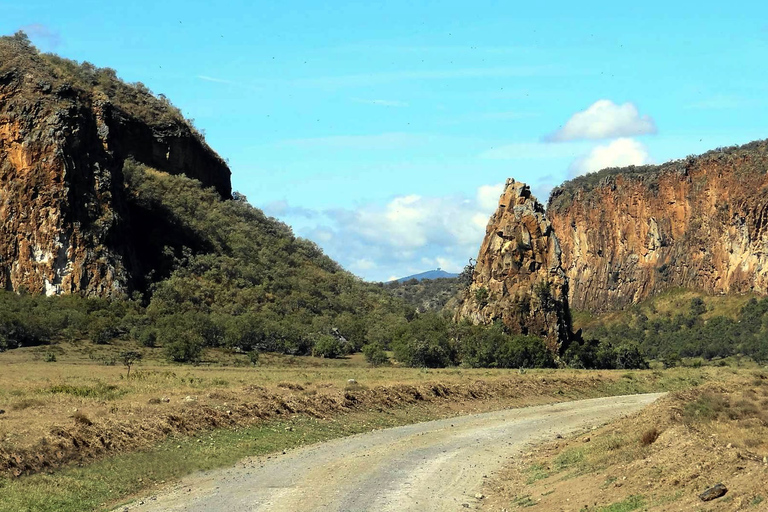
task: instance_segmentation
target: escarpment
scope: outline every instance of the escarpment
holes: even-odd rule
[[[569,280],[571,305],[574,309],[600,312],[621,308],[673,287],[685,287],[713,293],[768,293],[768,141],[759,141],[742,146],[712,151],[702,155],[660,165],[621,169],[609,169],[575,179],[554,189],[546,213],[562,246],[562,265]]]
[[[544,207],[531,194],[529,186],[508,179],[497,210],[489,220],[474,270],[473,280],[465,294],[456,316],[457,320],[467,319],[476,324],[487,324],[499,320],[512,332],[541,336],[545,338],[549,348],[556,353],[569,338],[571,330],[568,302],[568,281],[561,264],[561,251],[558,239],[544,213]]]
[[[139,84],[132,86],[118,80],[114,72],[36,52],[23,35],[0,38],[0,270],[0,284],[4,289],[48,294],[77,293],[98,296],[119,296],[131,291],[152,266],[134,252],[132,240],[141,238],[147,219],[132,218],[124,183],[123,167],[128,158],[171,174],[184,174],[216,189],[223,199],[231,196],[230,171],[220,157],[211,150],[174,107]]]

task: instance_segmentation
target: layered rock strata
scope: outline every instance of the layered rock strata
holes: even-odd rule
[[[622,308],[673,287],[693,288],[715,294],[744,293],[768,294],[768,142],[758,141],[744,146],[717,150],[699,156],[655,166],[606,170],[575,179],[555,189],[550,198],[546,213],[562,246],[562,263],[570,285],[569,303],[574,309],[601,312]]]

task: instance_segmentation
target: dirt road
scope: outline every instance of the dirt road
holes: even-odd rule
[[[244,460],[234,468],[195,475],[185,479],[170,491],[135,502],[127,507],[131,511],[243,512],[248,511],[452,511],[476,508],[483,497],[478,495],[485,480],[528,445],[591,426],[601,424],[638,410],[657,399],[660,393],[604,398],[501,411],[442,420],[371,432],[302,448],[283,454]]]

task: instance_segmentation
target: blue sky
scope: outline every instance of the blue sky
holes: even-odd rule
[[[551,187],[574,175],[609,165],[665,161],[714,148],[767,137],[768,91],[768,6],[757,2],[646,2],[623,5],[616,2],[419,2],[392,0],[380,3],[335,1],[214,2],[166,0],[162,2],[44,1],[0,2],[0,33],[9,34],[24,27],[39,49],[113,68],[128,82],[140,81],[168,97],[206,133],[209,144],[231,163],[234,188],[247,196],[250,202],[294,227],[296,232],[317,242],[329,254],[363,279],[382,280],[440,267],[456,272],[476,253],[503,182],[509,177],[529,183],[543,203]]]

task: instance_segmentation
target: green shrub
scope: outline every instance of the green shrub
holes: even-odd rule
[[[480,307],[484,307],[487,303],[490,294],[487,288],[483,287],[479,287],[475,292],[475,299]]]
[[[368,344],[363,347],[362,351],[364,355],[367,362],[373,366],[379,366],[384,365],[389,363],[389,358],[386,353],[380,345],[376,344]]]
[[[204,347],[204,338],[198,333],[190,331],[183,331],[176,333],[166,331],[161,334],[160,340],[163,346],[167,358],[173,362],[186,363],[195,363],[200,361]]]
[[[457,361],[457,353],[449,331],[450,320],[433,313],[424,313],[399,329],[394,338],[392,345],[395,358],[403,364],[413,367],[430,367],[434,368],[455,365]]]
[[[551,368],[556,366],[553,355],[546,347],[542,339],[537,337],[517,335],[519,336],[508,336],[503,343],[498,349],[496,358],[497,366],[503,368]]]
[[[320,335],[315,343],[313,352],[316,357],[331,358],[339,358],[343,353],[343,348],[341,342],[336,337],[329,335]]]

